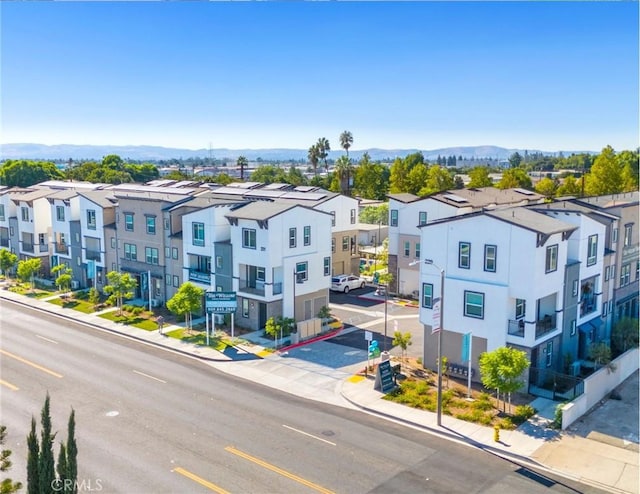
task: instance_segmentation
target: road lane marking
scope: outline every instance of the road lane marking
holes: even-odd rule
[[[326,443],[335,446],[337,444],[311,434],[297,429],[284,424],[281,425],[286,428],[299,433],[315,439]]]
[[[58,344],[58,342],[48,338],[44,337],[40,335],[36,334],[35,336],[43,340],[47,341],[51,343]]]
[[[0,384],[5,386],[14,391],[16,391],[20,389],[16,386],[8,382],[1,379],[0,380]]]
[[[268,463],[260,459],[247,454],[228,445],[225,450],[250,461],[264,468],[279,474],[313,489],[324,494],[335,494],[334,492],[321,486],[296,475],[286,471],[274,465]]]
[[[18,356],[4,350],[0,349],[0,353],[26,364],[35,368],[51,375],[58,378],[62,378],[64,376],[60,374],[30,361]]]
[[[222,488],[194,474],[180,467],[176,467],[173,471],[186,477],[215,492],[219,494],[230,494],[229,492]]]
[[[136,370],[134,368],[133,372],[142,376],[158,381],[162,383],[167,383],[167,382],[163,380],[150,375],[144,373]]]

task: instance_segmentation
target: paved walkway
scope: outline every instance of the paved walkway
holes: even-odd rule
[[[638,465],[637,430],[625,433],[626,443],[618,444],[612,439],[616,433],[615,424],[627,423],[621,416],[608,417],[615,430],[597,435],[579,434],[574,430],[559,432],[546,427],[548,420],[553,417],[554,403],[547,407],[543,401],[535,403],[542,411],[537,417],[513,431],[500,431],[500,441],[495,443],[493,429],[446,416],[442,416],[442,427],[437,426],[436,414],[383,400],[381,393],[373,389],[373,380],[355,375],[362,369],[365,352],[322,341],[304,346],[293,347],[282,353],[272,353],[257,345],[239,345],[220,351],[183,342],[174,338],[163,336],[156,331],[147,331],[113,322],[91,314],[86,314],[0,289],[0,297],[81,322],[98,329],[111,331],[143,342],[202,359],[221,371],[299,396],[340,406],[358,409],[521,462],[528,463],[601,488],[611,492],[638,494]],[[638,386],[636,372],[635,385],[625,380],[622,396],[635,396],[636,409],[625,413],[637,413]],[[165,332],[175,328],[165,326]]]

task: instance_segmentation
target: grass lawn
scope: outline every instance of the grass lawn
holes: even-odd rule
[[[73,309],[82,313],[89,314],[94,312],[93,304],[85,301],[73,299],[66,299],[56,298],[48,301],[49,303],[67,308]]]
[[[23,295],[33,298],[41,298],[50,296],[56,293],[52,291],[47,291],[36,288],[32,291],[29,284],[19,284],[21,285],[14,286],[9,288],[9,291]]]
[[[184,328],[180,328],[166,333],[167,336],[185,341],[191,343],[203,346],[206,346],[206,332],[197,332],[193,331],[189,332]],[[209,341],[209,346],[219,351],[224,351],[228,345],[218,336],[210,336]]]
[[[133,326],[144,330],[151,331],[158,329],[158,324],[154,321],[145,317],[150,314],[144,312],[139,315],[133,315],[123,312],[122,316],[117,316],[117,310],[109,312],[98,315],[101,317],[115,322]]]

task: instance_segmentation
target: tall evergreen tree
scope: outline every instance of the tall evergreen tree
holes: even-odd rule
[[[3,478],[0,482],[0,494],[12,494],[18,491],[23,485],[19,482],[15,482],[10,478]],[[2,449],[0,452],[0,472],[4,473],[9,471],[12,465],[10,458],[12,451],[10,450]],[[6,434],[6,426],[0,426],[0,446],[4,445]]]
[[[31,430],[27,438],[28,453],[27,466],[27,490],[28,494],[40,494],[39,458],[39,444],[36,432],[36,422],[34,417],[32,415]]]
[[[48,492],[52,485],[56,477],[55,470],[55,463],[53,449],[53,442],[55,438],[55,433],[52,433],[50,410],[50,398],[48,392],[41,413],[41,439],[39,459],[38,463],[39,485],[42,492]]]
[[[66,480],[68,477],[67,454],[65,444],[61,442],[56,469],[59,480],[59,485],[63,487],[65,492],[67,491],[66,486],[68,481]]]
[[[77,492],[76,482],[77,478],[77,455],[78,451],[75,436],[75,410],[72,408],[68,422],[68,431],[66,447],[67,478],[72,480],[73,489],[71,492],[74,494]]]

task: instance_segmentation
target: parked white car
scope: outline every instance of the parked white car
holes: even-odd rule
[[[347,293],[351,290],[360,288],[364,288],[365,284],[365,280],[361,277],[350,275],[339,275],[331,278],[331,291],[339,291]]]

